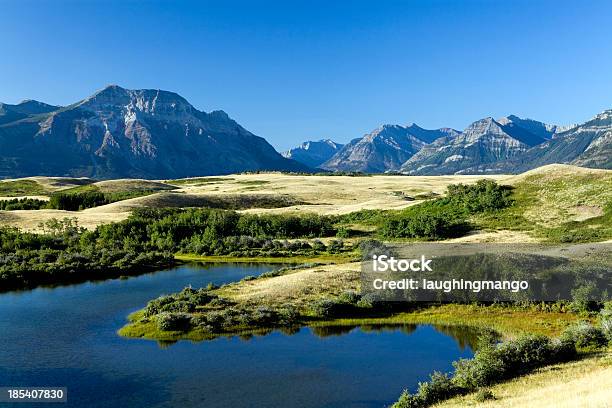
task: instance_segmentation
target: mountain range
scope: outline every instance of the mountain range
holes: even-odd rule
[[[489,117],[475,121],[462,131],[449,128],[427,130],[413,123],[407,126],[386,124],[344,145],[328,139],[307,142],[280,154],[263,138],[250,133],[222,111],[203,112],[198,110],[177,93],[159,90],[131,90],[111,85],[80,101],[68,106],[55,106],[32,100],[13,105],[0,103],[0,179],[38,175],[104,178],[139,178],[162,179],[264,170],[298,172],[306,172],[318,170],[375,173],[391,172],[412,175],[479,174],[515,173],[551,163],[566,163],[589,167],[612,168],[612,110],[607,110],[582,124],[562,127],[512,115],[497,119]]]
[[[587,167],[612,168],[612,110],[608,110],[581,125],[562,126],[552,125],[530,119],[523,119],[513,114],[496,120],[490,117],[475,121],[462,131],[446,128],[434,130],[426,130],[414,124],[408,126],[394,125],[384,125],[358,139],[354,139],[318,167],[331,171],[349,171],[373,173],[390,172],[415,175],[486,174],[517,173],[551,163],[569,163]]]
[[[334,142],[328,138],[316,141],[307,141],[296,147],[281,153],[282,156],[286,158],[295,160],[312,168],[317,168],[329,159],[341,149],[344,145]]]
[[[0,178],[37,175],[58,176],[82,176],[96,178],[174,178],[261,170],[310,171],[309,167],[281,156],[266,140],[247,131],[222,111],[204,112],[198,110],[176,93],[158,90],[130,90],[111,85],[85,99],[66,107],[58,107],[34,101],[25,101],[16,105],[0,104]]]

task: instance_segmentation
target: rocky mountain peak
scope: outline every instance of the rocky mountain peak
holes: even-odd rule
[[[149,89],[135,90],[129,90],[116,85],[110,85],[80,102],[77,106],[83,109],[100,112],[107,111],[115,111],[122,110],[128,112],[139,112],[144,114],[174,117],[188,115],[192,115],[196,110],[189,102],[179,95],[173,92]]]
[[[610,109],[602,112],[595,116],[593,119],[598,121],[603,122],[610,124],[612,124],[612,109]]]
[[[463,133],[468,139],[477,139],[486,135],[508,136],[503,129],[501,124],[500,124],[491,117],[487,117],[474,122],[465,129]]]
[[[328,160],[344,146],[329,139],[321,139],[316,141],[307,141],[302,143],[298,146],[282,153],[283,157],[290,158],[315,169]]]
[[[28,126],[19,126],[18,121],[25,117],[10,110],[7,115],[0,112],[0,146],[9,146],[0,161],[8,164],[4,168],[0,165],[0,178],[4,170],[4,176],[45,175],[63,175],[105,178],[137,177],[142,178],[169,178],[227,173],[251,170],[284,170],[307,171],[308,167],[282,157],[263,138],[253,135],[234,121],[223,111],[207,113],[199,111],[177,93],[160,90],[129,90],[116,85],[110,85],[77,103],[43,116],[29,116]]]

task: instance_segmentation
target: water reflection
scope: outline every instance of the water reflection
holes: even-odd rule
[[[34,290],[0,295],[0,384],[12,386],[67,386],[70,392],[67,407],[105,408],[170,407],[192,408],[201,407],[289,407],[312,408],[380,407],[390,405],[405,387],[413,389],[434,370],[445,372],[452,369],[452,361],[472,356],[471,337],[454,328],[448,334],[441,329],[426,325],[384,325],[287,328],[263,331],[249,335],[226,337],[198,343],[187,341],[156,343],[152,341],[120,338],[115,332],[125,323],[128,314],[144,306],[147,301],[164,293],[176,292],[189,285],[200,287],[212,282],[218,285],[266,272],[277,266],[263,265],[225,265],[219,266],[186,265],[166,271],[126,279]]]

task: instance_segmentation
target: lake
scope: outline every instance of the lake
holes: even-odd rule
[[[303,328],[296,333],[275,332],[250,338],[230,337],[195,343],[183,340],[173,344],[159,344],[154,341],[119,337],[115,332],[125,324],[128,314],[143,307],[147,301],[164,294],[175,292],[186,286],[201,287],[209,283],[222,284],[275,269],[279,265],[245,264],[223,264],[207,265],[194,263],[136,277],[0,294],[0,386],[47,386],[68,387],[68,407],[318,407],[382,407],[395,401],[405,387],[413,389],[433,371],[451,371],[451,361],[472,356],[473,333],[465,330],[436,328],[428,325],[409,325],[386,327]]]

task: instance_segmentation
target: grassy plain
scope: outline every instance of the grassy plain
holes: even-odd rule
[[[363,210],[398,210],[421,202],[429,197],[443,194],[449,184],[473,183],[484,176],[391,176],[379,175],[356,177],[346,176],[292,175],[277,173],[260,173],[161,181],[133,180],[113,180],[97,182],[87,179],[50,178],[38,177],[0,182],[0,197],[30,196],[43,197],[61,189],[98,188],[103,192],[126,193],[148,190],[147,196],[132,198],[77,212],[50,210],[0,212],[0,224],[14,226],[30,231],[38,231],[40,223],[55,218],[75,218],[82,227],[92,229],[101,224],[124,220],[135,207],[206,207],[223,208],[254,213],[310,213],[337,215]],[[496,214],[475,216],[471,221],[476,231],[455,240],[461,242],[533,242],[550,239],[560,241],[581,237],[585,240],[602,241],[612,239],[612,171],[580,168],[566,165],[550,165],[515,176],[501,175],[486,177],[514,187],[515,205]],[[367,233],[373,226],[356,224],[352,226]]]
[[[362,210],[398,210],[443,194],[449,184],[473,183],[482,178],[489,178],[514,187],[515,205],[493,214],[483,214],[472,217],[473,232],[452,242],[534,242],[548,240],[559,242],[576,240],[587,241],[612,241],[612,171],[587,169],[564,165],[550,165],[515,176],[366,176],[360,177],[291,175],[276,173],[247,174],[160,181],[132,180],[114,180],[99,182],[83,179],[33,177],[25,179],[0,181],[0,197],[45,197],[59,190],[95,188],[110,193],[148,192],[146,196],[132,198],[77,212],[53,210],[18,211],[0,211],[0,225],[9,225],[32,231],[38,230],[40,224],[54,218],[76,218],[80,226],[92,229],[99,225],[125,219],[135,207],[215,207],[255,213],[309,213],[340,215]],[[201,257],[185,254],[176,257],[188,261],[223,262],[248,261],[294,263],[314,262],[321,265],[305,268],[288,270],[280,275],[237,282],[215,290],[216,294],[246,307],[291,305],[305,313],[309,306],[324,298],[333,298],[348,290],[359,290],[360,264],[349,255],[308,258],[261,258]],[[609,354],[590,356],[580,361],[541,369],[530,375],[492,387],[496,400],[480,404],[484,406],[579,406],[586,400],[593,406],[604,406],[610,399],[612,371]],[[444,326],[469,326],[496,330],[507,338],[523,333],[537,333],[554,336],[578,318],[575,314],[493,306],[459,305],[440,305],[383,316],[363,316],[347,319],[311,320],[311,326],[337,325],[429,323]],[[131,323],[120,330],[121,335],[171,341],[180,338],[200,340],[211,335],[196,330],[187,333],[159,331],[153,321],[140,322],[138,312],[131,317]],[[473,394],[451,400],[441,406],[477,406]],[[374,229],[370,222],[357,220],[353,226],[366,234]]]
[[[124,180],[112,180],[94,183],[103,191],[131,191],[144,188],[142,183],[147,183],[147,188],[161,191],[142,197],[133,198],[77,212],[50,210],[14,211],[10,214],[0,214],[0,223],[21,228],[30,231],[36,231],[40,223],[55,218],[75,218],[82,227],[92,229],[101,224],[126,219],[135,207],[201,207],[208,206],[260,213],[268,212],[277,213],[293,213],[344,214],[363,209],[401,209],[419,202],[432,193],[443,194],[449,184],[460,183],[474,183],[483,176],[416,176],[412,177],[379,175],[358,177],[342,176],[291,175],[278,173],[261,173],[162,181]],[[30,194],[44,195],[60,189],[74,188],[84,184],[86,179],[78,179],[80,184],[71,179],[37,177],[30,179],[37,183],[36,190],[28,190]],[[0,181],[0,196],[26,196],[24,190],[17,190],[12,187],[2,190],[2,185]],[[487,176],[502,183],[512,176]]]

